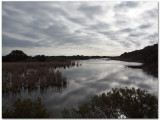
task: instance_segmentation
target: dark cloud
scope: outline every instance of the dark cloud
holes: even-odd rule
[[[83,4],[79,7],[79,10],[85,14],[87,18],[88,17],[90,17],[92,20],[94,16],[98,15],[103,13],[103,10],[101,6],[91,6]]]
[[[138,37],[143,36],[144,33],[140,32],[136,32],[138,33],[131,33],[130,32],[129,37]]]
[[[22,33],[22,35],[24,35],[26,37],[33,39],[41,39],[40,35],[39,34],[39,33],[34,32],[32,33],[28,31],[29,32]]]
[[[8,37],[3,35],[2,40],[3,38],[2,45],[4,47],[14,47],[12,48],[16,47],[29,48],[44,46],[42,45],[41,45],[38,43],[30,41],[22,40],[15,39],[11,38]]]
[[[117,19],[116,21],[116,25],[122,25],[123,26],[127,24],[127,22],[126,21]],[[122,16],[121,18],[123,18]]]
[[[118,32],[121,32],[124,33],[122,32],[129,33],[133,31],[135,30],[131,28],[125,28],[123,29],[122,29]]]
[[[157,18],[158,14],[158,9],[153,9],[149,10],[146,10],[146,11],[142,13],[143,18],[151,18],[151,19],[155,18],[159,19]]]
[[[67,35],[65,34],[69,33],[69,31],[68,27],[62,24],[55,24],[53,25],[52,25],[45,29],[43,31],[47,34],[51,36],[55,36],[55,37],[63,35]]]
[[[149,40],[150,40],[150,41],[155,43],[155,39],[158,39],[158,33],[154,33],[147,35],[145,38]]]
[[[144,25],[140,25],[139,28],[142,29],[146,29],[151,27],[151,24],[142,24]]]
[[[131,21],[126,14],[123,13],[125,12],[115,12],[114,17],[115,19],[115,23],[117,27],[121,27],[125,26],[126,27],[130,27],[127,25],[129,25]]]
[[[128,1],[124,1],[126,2],[122,2],[114,6],[114,7],[116,10],[128,8],[133,8],[138,6],[138,2]]]
[[[93,25],[91,25],[85,29],[92,30],[94,30],[98,32],[103,31],[105,31],[109,29],[110,25],[106,23],[102,22],[98,23],[97,23]]]
[[[131,40],[129,41],[137,47],[141,46],[139,45],[141,44],[136,41],[136,40],[129,39]]]
[[[117,40],[116,34],[117,35],[116,31],[105,31],[103,32],[99,32],[102,34],[106,36],[112,40]]]
[[[72,17],[68,18],[68,19],[73,22],[78,24],[85,25],[86,21],[86,19],[81,17],[76,18]]]

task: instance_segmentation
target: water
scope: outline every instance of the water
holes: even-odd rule
[[[129,62],[118,61],[97,59],[91,59],[93,60],[89,60],[79,61],[82,65],[78,67],[74,67],[65,69],[61,68],[59,69],[62,73],[62,74],[66,76],[68,81],[68,85],[64,88],[58,88],[60,89],[49,87],[43,91],[39,89],[30,92],[26,90],[24,90],[20,93],[14,94],[10,93],[5,95],[4,94],[2,98],[3,102],[3,105],[7,105],[10,106],[10,101],[18,97],[26,98],[30,98],[34,101],[39,95],[42,99],[42,101],[45,105],[48,111],[51,115],[51,117],[56,118],[61,117],[61,113],[60,112],[62,108],[67,108],[76,107],[90,100],[93,95],[98,94],[109,91],[113,88],[122,88],[126,87],[130,88],[132,87],[144,89],[148,90],[151,93],[157,96],[158,96],[158,78],[152,76],[147,74],[142,70],[140,69],[136,69],[128,68],[125,66],[130,65],[141,65],[141,63]]]

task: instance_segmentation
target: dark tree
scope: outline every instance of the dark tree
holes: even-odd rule
[[[46,60],[46,59],[45,55],[38,55],[34,57],[35,61],[41,62],[45,62]]]
[[[22,52],[24,51],[18,50],[14,50],[7,56],[28,56],[24,53]]]
[[[138,50],[137,50],[130,52],[126,53],[128,52],[126,52],[117,57],[109,57],[112,59],[125,61],[134,62],[142,62],[143,64],[141,68],[146,72],[154,76],[158,77],[158,44],[153,44],[155,45],[145,47],[145,48]]]
[[[3,62],[15,62],[20,61],[24,61],[29,57],[24,53],[22,52],[24,51],[18,50],[13,50],[10,54],[4,57],[3,58]]]

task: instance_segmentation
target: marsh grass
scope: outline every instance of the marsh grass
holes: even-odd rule
[[[7,92],[11,91],[15,93],[16,92],[20,92],[22,88],[32,90],[38,87],[38,86],[43,89],[44,88],[50,86],[54,86],[58,88],[63,87],[63,86],[66,87],[67,83],[67,78],[64,76],[62,74],[59,70],[56,70],[56,68],[67,68],[72,67],[77,65],[78,63],[77,64],[74,62],[68,61],[70,62],[38,62],[18,63],[12,62],[6,63],[2,63],[2,90],[3,92]]]

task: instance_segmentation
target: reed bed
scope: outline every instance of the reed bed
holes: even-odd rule
[[[67,84],[67,78],[64,76],[62,74],[59,70],[56,70],[56,68],[69,68],[75,66],[77,66],[77,63],[73,62],[70,61],[70,62],[31,62],[25,63],[27,62],[22,63],[10,62],[6,63],[2,63],[2,91],[4,92],[8,92],[10,91],[15,92],[19,92],[23,89],[21,88],[32,90],[38,87],[39,87],[42,89],[49,86],[54,86],[58,88],[61,87],[65,87]]]

